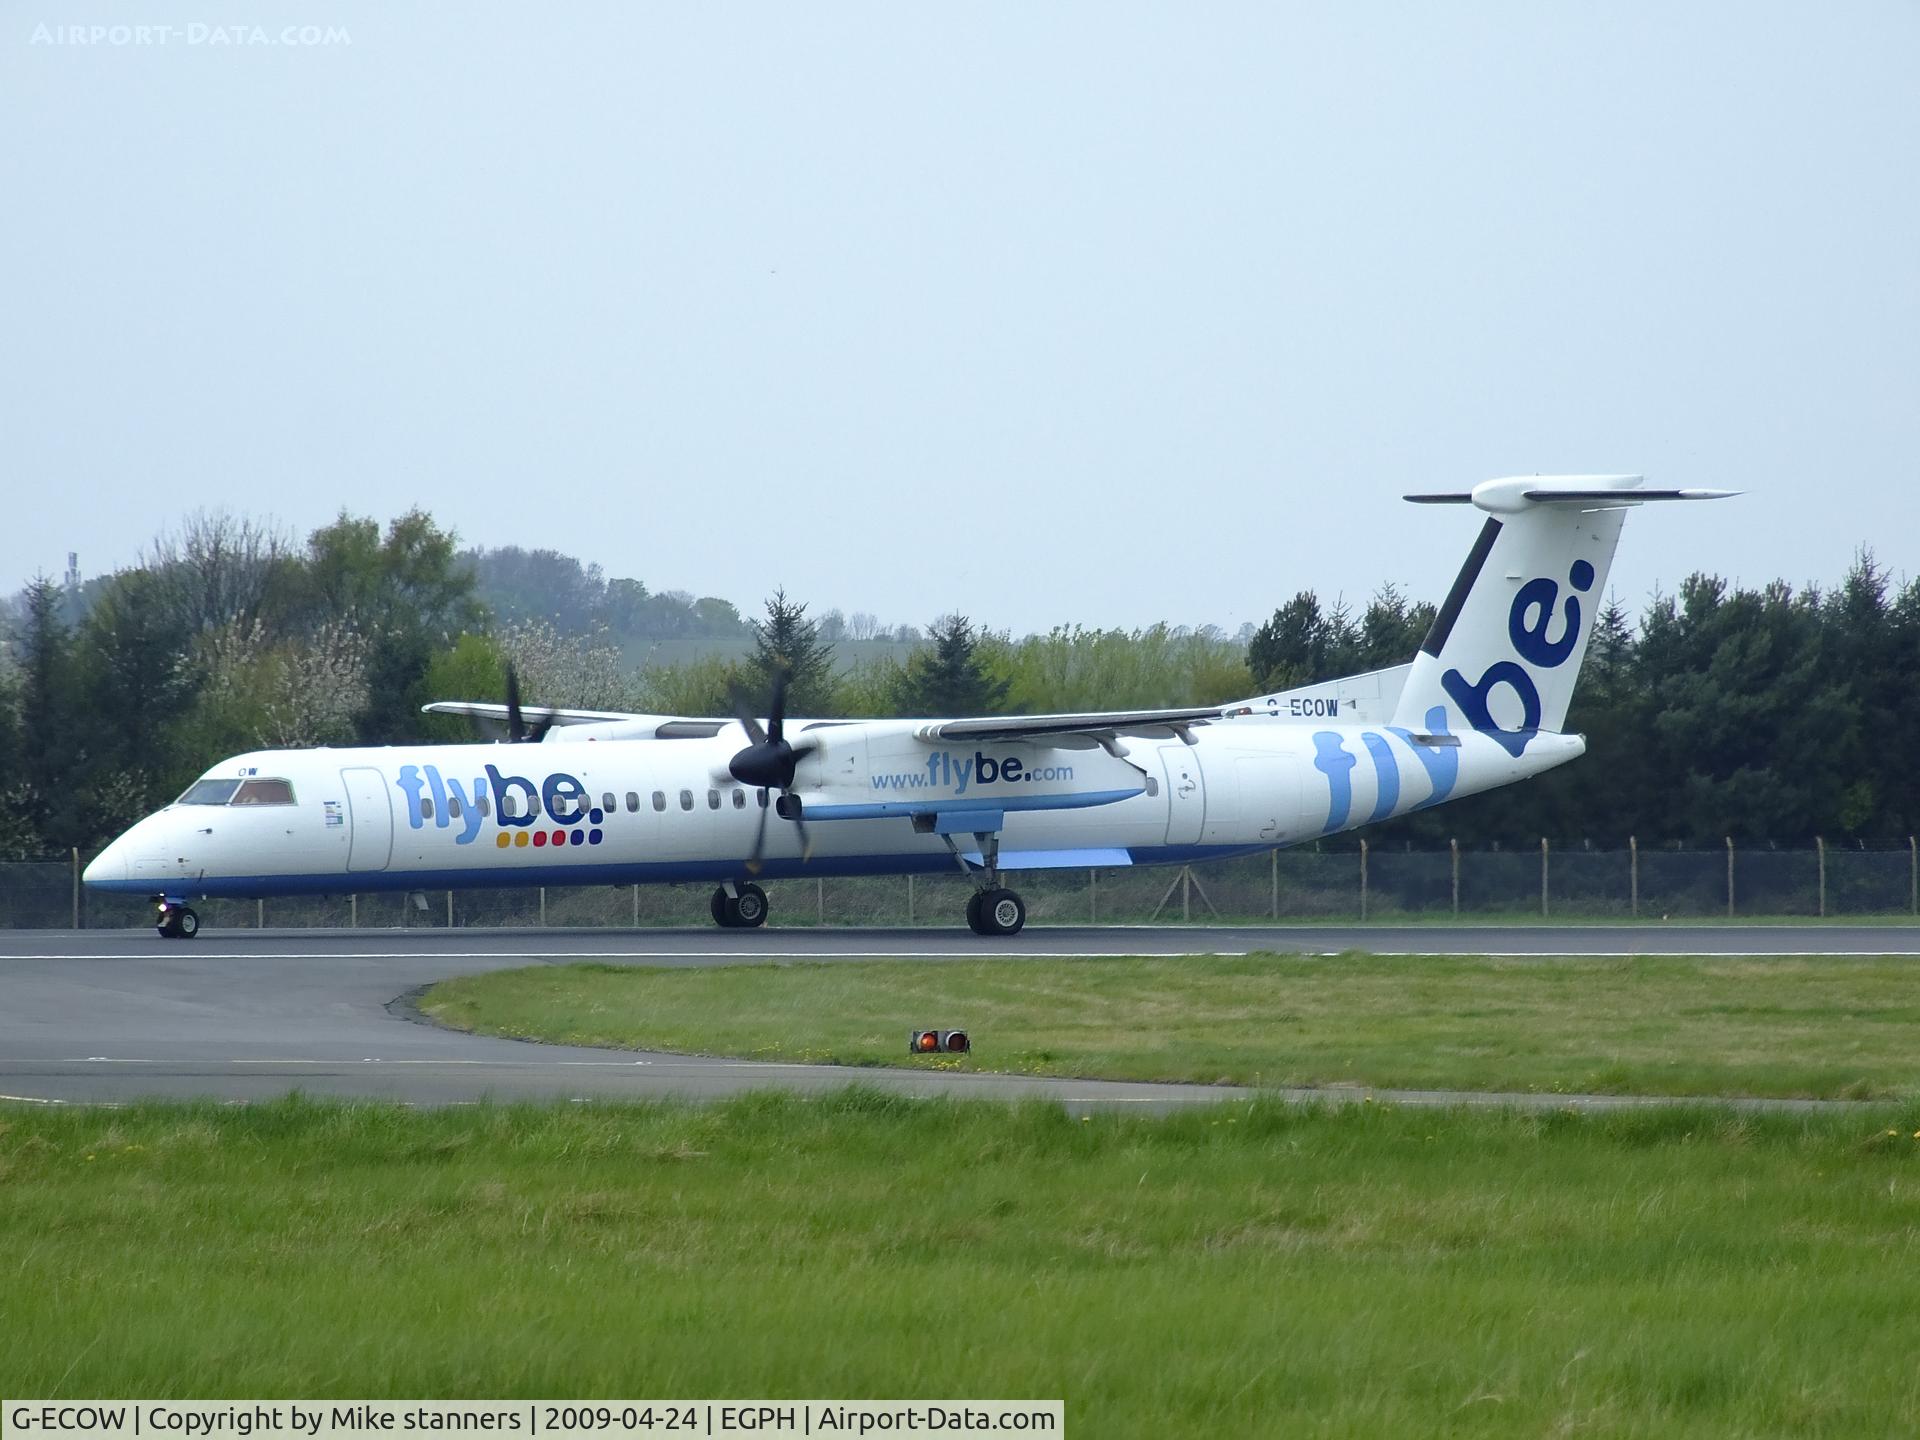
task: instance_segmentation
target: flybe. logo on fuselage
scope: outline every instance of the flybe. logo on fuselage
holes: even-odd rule
[[[1515,661],[1503,659],[1489,665],[1477,682],[1469,682],[1458,669],[1447,669],[1440,682],[1471,728],[1487,734],[1517,759],[1539,728],[1543,712],[1540,692],[1529,670]],[[1577,648],[1581,634],[1582,608],[1578,595],[1568,595],[1564,607],[1564,625],[1558,638],[1549,636],[1560,600],[1560,586],[1553,579],[1542,577],[1527,581],[1514,596],[1508,619],[1508,634],[1513,650],[1523,659],[1540,669],[1553,669],[1565,664]],[[1503,685],[1512,691],[1521,706],[1521,724],[1513,730],[1502,729],[1492,717],[1489,700],[1494,690]],[[1591,589],[1597,575],[1593,566],[1585,560],[1574,561],[1568,578],[1574,590],[1584,593]]]
[[[601,808],[589,805],[589,793],[583,782],[568,773],[549,774],[537,785],[527,777],[504,774],[492,763],[470,782],[443,775],[436,765],[408,765],[401,766],[396,785],[405,797],[409,827],[418,831],[430,823],[437,829],[461,828],[454,841],[462,845],[474,843],[489,812],[501,827],[495,842],[499,847],[601,844],[606,816]]]

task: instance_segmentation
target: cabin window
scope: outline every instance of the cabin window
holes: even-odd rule
[[[261,805],[294,804],[295,800],[290,781],[283,779],[250,778],[241,782],[230,803],[237,805]]]
[[[732,792],[732,801],[734,809],[744,809],[746,801],[745,792],[735,788]]]
[[[718,810],[721,806],[721,799],[720,792],[716,789],[710,788],[708,792],[708,802],[710,810]]]
[[[423,820],[434,820],[435,808],[434,801],[429,797],[423,797],[420,801],[420,810]]]
[[[679,794],[680,806],[683,811],[692,811],[694,804],[693,794],[690,789],[683,789]]]
[[[667,809],[665,792],[657,790],[652,793],[652,802],[655,812],[663,812]]]
[[[603,795],[603,803],[601,807],[605,813],[612,813],[616,811],[616,803],[614,794],[606,791]]]
[[[456,794],[448,796],[447,805],[447,812],[450,818],[458,819],[462,817],[463,809],[460,797]]]
[[[636,813],[640,808],[640,801],[638,793],[630,791],[626,793],[626,808],[629,813]]]
[[[767,807],[769,794],[768,789],[762,788],[757,791],[758,803],[759,807],[763,809]]]
[[[485,817],[490,814],[491,804],[489,797],[483,793],[477,797],[474,803],[474,808],[480,816]]]
[[[194,783],[181,795],[176,803],[199,805],[225,805],[242,783],[236,779],[202,779]]]
[[[1149,797],[1157,796],[1159,792],[1159,784],[1157,778],[1150,776],[1145,778],[1146,792]]]

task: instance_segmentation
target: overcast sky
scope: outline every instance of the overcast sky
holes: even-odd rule
[[[1920,4],[1681,4],[836,5],[43,3],[19,0],[0,28],[0,440],[8,525],[0,588],[79,556],[87,575],[126,565],[178,511],[225,505],[308,530],[344,508],[385,518],[419,504],[471,542],[556,547],[649,583],[753,603],[778,583],[799,599],[919,622],[956,608],[1001,627],[1259,620],[1299,587],[1360,598],[1388,579],[1438,599],[1473,537],[1472,517],[1401,504],[1399,494],[1517,473],[1596,470],[1750,491],[1742,500],[1635,515],[1613,581],[1631,602],[1699,567],[1747,580],[1835,578],[1866,541],[1898,572],[1920,563]],[[79,45],[72,26],[157,26]]]

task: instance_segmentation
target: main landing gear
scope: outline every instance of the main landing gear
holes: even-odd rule
[[[727,882],[713,892],[710,902],[710,912],[716,924],[724,928],[758,928],[764,924],[768,913],[768,902],[764,890],[752,883],[738,884]]]
[[[199,923],[196,913],[186,905],[162,899],[159,903],[156,920],[157,934],[164,939],[193,939],[198,935]]]
[[[968,899],[966,910],[968,923],[974,933],[986,936],[1013,935],[1023,928],[1026,916],[1024,900],[1013,890],[996,885],[978,891]]]
[[[951,835],[942,831],[941,837],[960,868],[976,885],[975,893],[967,900],[966,915],[970,930],[982,936],[1009,936],[1020,932],[1026,920],[1026,906],[1020,894],[1001,884],[998,869],[999,836],[997,831],[974,833],[981,850],[982,863],[975,864],[961,854]]]

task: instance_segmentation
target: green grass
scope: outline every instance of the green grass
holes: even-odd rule
[[[972,1034],[974,1055],[937,1061],[948,1067],[1068,1076],[1230,1083],[1771,1097],[1902,1098],[1920,1091],[1920,963],[1910,959],[1577,958],[1524,960],[1454,957],[1387,958],[1350,954],[1328,959],[1290,956],[855,962],[675,969],[589,964],[522,969],[449,980],[429,990],[422,1008],[442,1023],[481,1032],[569,1043],[852,1065],[913,1064],[905,1038],[912,1026],[959,1026]]]
[[[1920,1243],[1920,1109],[1763,1118],[1704,1108],[1591,1116],[1243,1104],[1157,1119],[1134,1115],[1075,1120],[1057,1107],[917,1102],[852,1091],[819,1100],[759,1096],[723,1105],[412,1111],[326,1104],[0,1112],[0,1391],[15,1396],[1061,1397],[1078,1435],[1880,1435],[1920,1428],[1920,1375],[1912,1364],[1913,1279]]]

